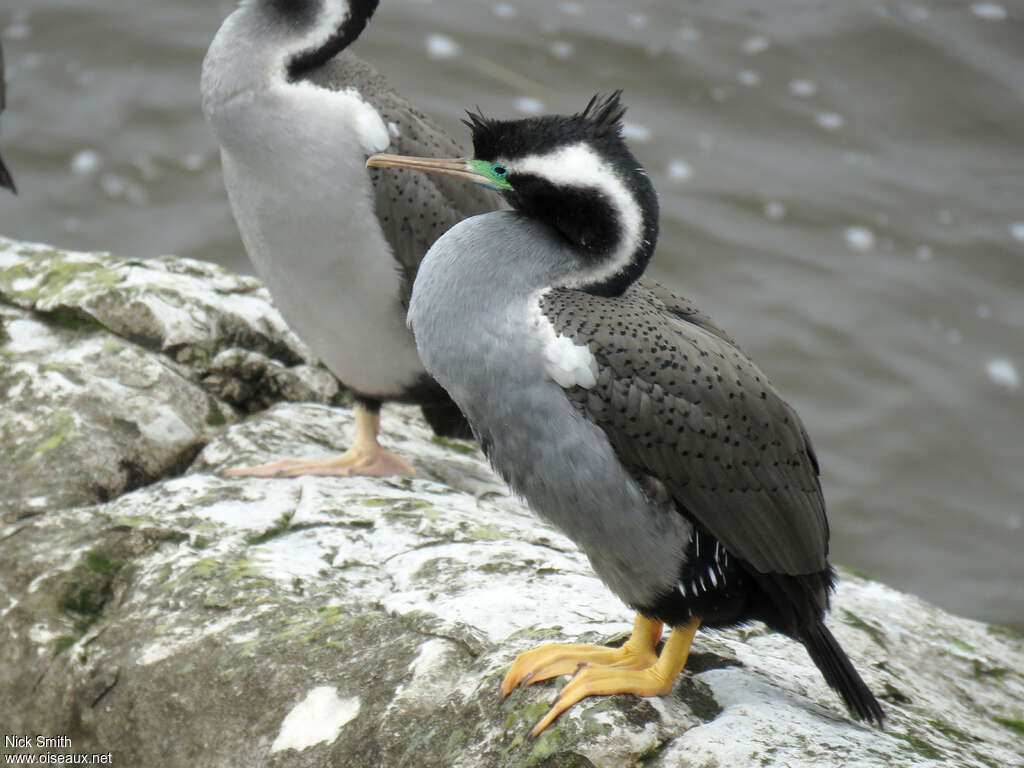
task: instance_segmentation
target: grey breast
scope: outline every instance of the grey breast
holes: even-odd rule
[[[373,168],[368,171],[373,187],[377,219],[402,273],[403,281],[401,301],[407,309],[416,272],[424,255],[437,238],[462,219],[502,207],[501,199],[489,190],[441,175],[414,173],[392,169]],[[350,52],[344,51],[325,65],[309,73],[306,78],[316,85],[334,90],[354,88],[376,109],[389,128],[391,136],[390,152],[406,155],[442,157],[464,156],[465,152],[459,144],[429,118],[390,87],[385,77]]]
[[[722,542],[729,551],[762,572],[805,574],[825,570],[829,534],[815,456],[806,432],[796,413],[778,394],[765,375],[707,316],[666,289],[646,280],[633,285],[623,296],[613,299],[557,288],[544,295],[540,306],[557,331],[592,350],[598,366],[598,383],[590,389],[571,388],[565,394],[584,415],[603,429],[621,461],[639,482],[652,475],[663,483],[680,509]]]

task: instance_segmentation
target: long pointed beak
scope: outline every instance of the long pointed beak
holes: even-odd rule
[[[370,157],[366,162],[366,167],[397,168],[405,168],[447,175],[480,184],[490,185],[492,181],[474,169],[465,158],[440,159],[436,158],[416,157],[386,154],[379,154]]]

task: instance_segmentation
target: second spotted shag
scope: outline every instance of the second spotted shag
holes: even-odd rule
[[[227,194],[247,253],[289,325],[355,396],[355,437],[345,454],[318,460],[284,460],[257,467],[228,469],[223,475],[292,476],[300,474],[369,475],[416,474],[404,459],[384,449],[378,442],[380,407],[386,401],[417,403],[438,436],[468,437],[466,421],[443,389],[426,374],[404,321],[412,282],[422,256],[438,236],[463,217],[495,209],[501,202],[490,192],[442,178],[421,178],[416,185],[387,171],[366,171],[366,157],[385,150],[410,153],[462,151],[442,129],[389,86],[384,77],[349,51],[377,8],[378,0],[246,0],[223,22],[204,59],[201,83],[203,112],[218,139]]]
[[[535,510],[566,532],[587,555],[600,578],[637,613],[632,636],[621,648],[548,644],[519,656],[503,681],[502,694],[558,675],[576,673],[531,733],[534,737],[561,713],[585,696],[618,693],[665,695],[682,669],[698,625],[722,627],[758,619],[801,642],[828,682],[857,717],[882,723],[882,710],[823,621],[836,575],[827,560],[829,534],[815,453],[799,417],[728,335],[688,302],[641,276],[654,252],[659,228],[655,188],[621,138],[623,108],[617,92],[574,115],[501,121],[470,115],[475,158],[446,160],[382,155],[369,159],[370,166],[404,167],[452,175],[500,191],[515,210],[467,218],[441,237],[425,256],[414,285],[409,318],[424,365],[465,413],[497,471]],[[674,627],[659,656],[655,651],[665,624]]]

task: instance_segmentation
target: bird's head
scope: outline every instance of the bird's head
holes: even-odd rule
[[[658,230],[658,202],[652,183],[621,137],[624,108],[619,90],[606,97],[594,96],[583,111],[572,115],[554,115],[512,120],[494,120],[473,112],[465,122],[472,132],[474,157],[446,160],[385,155],[370,157],[368,165],[380,167],[403,167],[453,175],[496,190],[521,214],[547,224],[581,256],[583,267],[566,276],[563,284],[603,295],[618,295],[640,276],[653,254]]]

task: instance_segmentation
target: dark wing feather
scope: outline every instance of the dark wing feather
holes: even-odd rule
[[[425,253],[438,237],[464,218],[498,209],[502,205],[499,196],[489,190],[438,174],[411,173],[403,170],[374,168],[366,170],[373,184],[377,218],[402,272],[403,279],[402,304],[407,307],[415,274]],[[392,89],[384,76],[346,50],[322,66],[306,74],[303,78],[322,87],[334,90],[354,88],[379,112],[391,129],[391,143],[387,151],[396,154],[437,157],[465,156],[464,150],[441,128]]]
[[[778,395],[765,376],[710,319],[685,300],[646,279],[615,299],[557,288],[542,296],[541,307],[557,331],[590,348],[598,365],[598,383],[590,389],[575,387],[565,391],[570,400],[605,432],[618,455],[634,477],[654,476],[664,484],[681,510],[720,541],[732,553],[762,573],[809,574],[827,569],[828,529],[816,463],[806,431],[793,409]]]
[[[691,300],[680,296],[653,280],[642,276],[635,285],[648,290],[655,300],[661,303],[667,311],[685,321],[696,325],[734,346],[737,346],[733,338],[713,321],[711,317],[698,308]]]

